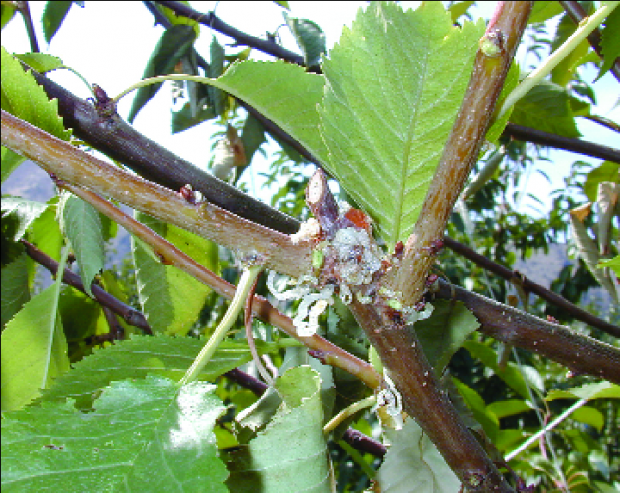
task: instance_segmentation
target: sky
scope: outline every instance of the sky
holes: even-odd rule
[[[75,68],[90,82],[99,84],[111,96],[116,95],[132,83],[141,79],[146,62],[163,31],[162,26],[153,27],[153,18],[141,2],[85,2],[84,8],[73,5],[58,33],[47,47],[44,39],[40,22],[45,2],[30,2],[34,22],[41,50],[60,57],[65,65]],[[204,137],[213,133],[213,127],[202,125],[174,135],[169,132],[171,92],[164,87],[139,113],[134,123],[137,130],[199,167],[206,167],[211,156],[211,142]],[[266,32],[279,31],[284,47],[299,52],[294,40],[283,23],[282,8],[272,2],[218,2],[197,1],[190,4],[198,11],[207,12],[214,8],[217,15],[225,22],[250,35],[265,37]],[[359,8],[365,8],[366,2],[333,2],[290,2],[290,16],[313,20],[325,31],[328,49],[337,41],[344,25],[350,26]],[[569,173],[571,163],[579,158],[596,164],[601,161],[562,151],[551,151],[552,162],[539,161],[529,174],[526,191],[534,190],[544,202],[542,213],[550,206],[548,195],[551,190],[563,186],[562,178]],[[608,74],[594,85],[600,96],[597,114],[618,120],[620,110],[610,110],[618,98],[618,82]],[[22,53],[30,50],[23,23],[17,15],[2,32],[2,43],[9,52]],[[579,117],[577,126],[584,135],[584,139],[616,147],[617,134]],[[55,71],[51,77],[79,97],[86,98],[90,96],[88,89],[76,76],[67,71]],[[243,176],[251,188],[250,193],[265,200],[265,193],[261,192],[259,172],[267,172],[268,161],[257,154],[249,177]],[[194,46],[208,60],[211,37],[208,27],[201,26],[201,35]],[[480,2],[483,11],[471,13],[489,18],[496,2]],[[127,116],[132,99],[130,95],[121,101],[118,108],[121,115]],[[532,213],[532,203],[526,200],[518,204],[522,212]],[[231,44],[233,39],[213,32],[222,44]],[[253,49],[253,58],[268,60],[273,58]],[[414,8],[420,2],[400,2],[403,9]],[[553,182],[548,184],[536,170],[543,170]],[[596,76],[593,72],[585,76],[591,80]],[[278,147],[271,145],[268,149],[273,150]]]

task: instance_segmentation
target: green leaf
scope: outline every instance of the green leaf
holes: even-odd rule
[[[497,353],[491,348],[484,344],[476,341],[469,340],[464,342],[463,346],[468,350],[473,358],[478,358],[483,364],[491,369],[510,387],[525,399],[529,399],[529,395],[526,383],[518,367],[513,362],[509,362],[503,370],[499,366]]]
[[[597,198],[597,192],[599,183],[608,181],[613,182],[618,182],[620,179],[620,167],[618,164],[611,161],[604,161],[590,171],[587,175],[583,190],[590,202],[596,202]]]
[[[287,12],[283,10],[282,14],[296,42],[303,54],[304,58],[304,62],[307,67],[318,66],[321,61],[322,56],[326,53],[326,44],[325,35],[322,29],[314,22],[307,19],[301,19],[289,16]]]
[[[56,69],[64,67],[61,59],[52,55],[40,53],[27,53],[23,54],[15,54],[14,56],[38,72],[42,74]]]
[[[484,22],[465,23],[462,29],[452,26],[451,16],[438,2],[426,2],[415,11],[403,13],[398,5],[373,3],[366,12],[360,12],[351,30],[345,28],[339,42],[332,50],[323,67],[327,81],[325,97],[319,110],[321,121],[320,130],[329,152],[328,157],[320,156],[329,172],[339,180],[340,184],[374,220],[380,234],[390,247],[410,234],[457,114],[469,80],[478,42],[484,31]]]
[[[28,275],[28,256],[24,253],[8,265],[2,268],[1,273],[2,280],[1,285],[1,325],[3,331],[6,323],[10,320],[19,312],[23,305],[30,300],[30,295]]]
[[[616,7],[606,19],[605,22],[605,26],[601,33],[601,48],[603,56],[603,62],[595,81],[604,75],[611,67],[620,55],[620,8]]]
[[[70,9],[73,2],[71,1],[58,1],[48,1],[42,16],[42,22],[45,40],[49,43],[61,25]]]
[[[470,6],[476,2],[473,1],[464,1],[460,2],[457,2],[451,5],[448,9],[451,15],[452,23],[456,23],[459,18],[466,13]]]
[[[474,418],[482,427],[485,433],[493,443],[494,442],[499,431],[499,420],[496,415],[488,410],[483,399],[475,390],[461,382],[457,378],[453,377],[452,379],[467,406],[472,413]]]
[[[3,146],[1,148],[1,182],[3,183],[12,173],[16,169],[26,160],[26,158]]]
[[[582,136],[577,129],[570,105],[569,94],[562,86],[544,81],[533,88],[521,99],[515,104],[510,122],[563,136],[576,138]]]
[[[241,136],[241,138],[248,164],[251,163],[252,158],[256,151],[260,148],[262,144],[267,142],[265,135],[265,130],[262,125],[253,115],[249,114],[244,124]]]
[[[56,99],[50,100],[44,91],[36,82],[30,73],[25,72],[20,63],[2,47],[0,51],[2,84],[1,89],[1,107],[9,113],[30,123],[63,140],[69,140],[72,133],[64,128],[62,120],[58,115],[58,103]]]
[[[572,419],[596,428],[600,433],[602,429],[605,422],[605,419],[602,413],[597,409],[590,406],[582,406],[574,411],[570,416],[571,420]]]
[[[611,259],[603,261],[603,260],[599,261],[598,265],[597,263],[597,268],[603,268],[607,267],[612,269],[616,275],[616,276],[620,276],[620,255],[617,255],[617,256]]]
[[[43,252],[54,259],[59,259],[64,240],[56,216],[58,196],[55,196],[48,201],[46,210],[31,222],[29,227],[28,234],[29,241],[34,244]]]
[[[143,78],[148,78],[171,73],[178,61],[190,51],[196,36],[196,32],[192,26],[181,24],[170,27],[164,32],[154,50],[144,71]],[[132,123],[140,109],[155,95],[161,86],[161,82],[160,84],[151,85],[138,89],[129,112],[128,121]]]
[[[460,481],[447,464],[433,443],[414,420],[409,417],[404,424],[403,429],[398,431],[386,429],[384,435],[391,445],[375,478],[379,484],[383,493],[402,493],[415,492],[452,493],[459,490],[461,486]]]
[[[71,402],[50,404],[6,414],[2,422],[2,489],[7,492],[47,490],[69,492],[139,491],[227,492],[224,483],[228,473],[217,455],[217,447],[213,430],[216,420],[225,408],[215,394],[215,386],[201,382],[195,382],[180,389],[174,381],[149,376],[146,380],[114,382],[94,403],[95,412],[83,413],[72,406]]]
[[[80,273],[84,287],[89,296],[92,296],[91,285],[96,275],[102,270],[105,260],[105,256],[101,223],[97,210],[91,205],[79,198],[71,194],[67,194],[61,202],[60,211],[61,221],[60,219],[61,228],[69,240],[76,257],[77,262],[80,268]]]
[[[325,154],[325,147],[318,130],[319,120],[316,107],[321,101],[323,95],[324,77],[316,74],[306,72],[302,67],[281,61],[271,62],[248,61],[232,64],[221,77],[209,83],[248,103],[296,139],[318,159]]]
[[[95,392],[116,380],[145,378],[148,374],[168,378],[177,381],[181,379],[204,345],[205,340],[193,338],[180,338],[161,335],[153,337],[134,335],[130,339],[123,341],[116,341],[113,346],[94,350],[93,354],[76,363],[71,371],[57,379],[51,388],[43,392],[42,401],[63,401],[67,398],[75,399],[78,407],[86,409],[92,407],[92,397]],[[199,379],[212,380],[230,370],[251,361],[252,357],[246,341],[236,341],[226,340],[218,347],[214,356],[200,374]],[[259,354],[278,351],[279,344],[255,340]]]
[[[285,403],[268,426],[245,447],[238,451],[230,454],[231,460],[228,465],[231,474],[227,482],[228,488],[236,493],[255,493],[260,484],[260,491],[279,491],[330,492],[330,470],[326,443],[322,428],[323,415],[320,394],[321,383],[318,374],[307,366],[301,366],[289,370],[276,380],[276,388]]]
[[[565,390],[553,390],[549,392],[545,400],[550,401],[557,399],[586,399],[590,400],[595,399],[608,399],[612,398],[616,399],[620,399],[620,386],[612,384],[609,382],[601,382],[599,383],[585,384],[583,386]]]
[[[0,7],[1,8],[0,13],[0,24],[2,29],[7,25],[9,21],[13,18],[16,11],[14,4],[8,4],[2,3]]]
[[[39,395],[39,390],[48,387],[52,381],[70,368],[67,353],[67,344],[60,321],[56,313],[57,293],[56,286],[52,285],[31,299],[7,325],[1,336],[1,358],[2,364],[1,381],[2,411],[20,408]]]
[[[495,415],[499,419],[530,411],[532,408],[525,400],[509,399],[507,400],[497,401],[490,404],[486,407],[487,410]]]
[[[170,334],[185,335],[197,319],[202,309],[207,296],[211,291],[209,287],[174,266],[163,265],[154,258],[145,247],[132,237],[132,248],[138,286],[140,304],[153,330]],[[168,225],[141,213],[137,213],[137,218],[146,225],[179,248],[199,263],[214,271],[217,267],[217,247],[214,243],[172,225]]]
[[[177,133],[188,129],[204,121],[215,118],[216,114],[212,106],[203,105],[198,109],[195,115],[192,114],[191,102],[186,102],[180,110],[176,111],[171,111],[171,133]]]
[[[552,82],[565,88],[573,78],[574,71],[579,62],[589,51],[590,45],[586,38],[565,57],[558,64],[552,71]],[[578,27],[567,13],[562,18],[557,28],[555,36],[551,46],[552,50],[556,50],[560,46],[573,34]]]
[[[214,35],[210,47],[210,57],[209,76],[212,78],[216,78],[222,75],[224,71],[225,51]],[[208,93],[216,115],[222,115],[224,110],[225,94],[219,89],[213,86],[208,86]]]
[[[46,204],[17,197],[3,197],[1,205],[2,217],[4,218],[10,215],[15,215],[17,219],[17,226],[12,239],[15,241],[22,239],[27,230],[30,226],[47,208]]]
[[[441,375],[455,352],[460,348],[468,336],[480,326],[474,315],[467,309],[463,303],[440,300],[431,302],[434,308],[432,315],[428,319],[417,321],[414,327],[429,362],[437,374]]]
[[[528,24],[532,23],[536,23],[543,22],[551,18],[564,12],[562,7],[559,2],[555,1],[536,1],[533,5],[532,10],[528,19]]]

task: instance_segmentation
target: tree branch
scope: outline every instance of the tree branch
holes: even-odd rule
[[[606,146],[578,139],[566,137],[527,127],[511,123],[508,123],[503,134],[505,136],[509,136],[517,140],[521,140],[581,154],[601,159],[612,161],[620,164],[620,150]]]
[[[164,264],[176,267],[209,286],[218,294],[230,300],[235,296],[236,287],[224,280],[208,269],[196,262],[190,257],[147,227],[126,214],[109,202],[95,194],[64,182],[63,187],[89,203],[99,211],[123,227],[127,231],[152,247],[154,251]],[[265,322],[276,327],[301,342],[310,349],[325,355],[323,362],[346,371],[358,378],[370,388],[375,389],[381,385],[382,378],[370,364],[352,355],[336,345],[317,335],[306,337],[299,336],[291,319],[272,306],[265,298],[255,295],[252,302],[252,313]]]
[[[192,19],[221,33],[234,39],[237,44],[248,46],[278,58],[300,65],[304,65],[304,61],[303,57],[282,47],[275,42],[251,36],[225,23],[212,12],[206,13],[201,13],[188,6],[176,1],[156,1],[156,3],[173,11],[176,15]]]
[[[402,293],[404,303],[412,307],[420,298],[425,288],[425,279],[435,259],[430,248],[435,241],[443,237],[445,226],[455,203],[478,155],[491,120],[510,65],[526,24],[533,2],[500,2],[481,42],[494,47],[496,51],[486,55],[482,48],[477,53],[471,78],[460,110],[427,194],[413,232],[407,242],[401,267],[393,278],[391,284],[395,291]]]
[[[192,185],[193,189],[202,193],[212,203],[246,219],[284,233],[292,234],[298,230],[299,224],[296,220],[250,197],[234,187],[203,171],[172,153],[162,146],[142,135],[116,115],[109,118],[100,117],[92,104],[85,100],[78,98],[46,77],[32,70],[32,74],[51,99],[58,99],[59,114],[63,117],[65,126],[74,130],[75,135],[110,157],[121,162],[146,179],[176,191],[187,184]]]
[[[440,279],[438,296],[445,299],[455,299],[463,302],[474,314],[482,325],[479,330],[486,335],[515,346],[532,351],[549,358],[571,369],[574,374],[586,374],[598,376],[620,385],[620,349],[572,331],[566,327],[543,320],[512,307],[498,303],[483,296],[452,285]]]
[[[271,268],[295,277],[305,274],[311,264],[311,246],[308,241],[293,244],[289,236],[244,219],[209,202],[191,203],[177,193],[124,171],[117,167],[96,158],[7,113],[2,110],[2,143],[16,152],[32,160],[48,172],[69,183],[77,183],[100,194],[111,197],[129,206],[176,225],[232,249],[240,258],[251,257]]]
[[[616,337],[620,338],[620,327],[612,324],[576,306],[561,296],[530,280],[516,271],[511,270],[486,258],[467,246],[448,237],[444,237],[444,245],[487,270],[511,282],[519,282],[526,292],[533,292],[546,301],[562,309],[569,315],[574,318],[582,321],[607,333]]]
[[[587,15],[587,13],[583,7],[576,1],[560,1],[560,3],[568,15],[577,26]],[[596,27],[587,37],[588,41],[593,49],[599,56],[602,60],[604,58],[601,49],[601,35],[600,30]],[[620,58],[616,58],[610,69],[616,79],[620,82]]]
[[[143,314],[130,306],[122,302],[107,292],[96,283],[91,283],[91,291],[95,300],[103,306],[108,308],[122,317],[129,324],[138,327],[146,334],[153,335],[151,328]],[[21,240],[29,257],[50,271],[51,275],[56,275],[58,270],[58,263],[35,246],[26,240]],[[62,281],[71,286],[86,294],[81,277],[65,267],[63,275]]]

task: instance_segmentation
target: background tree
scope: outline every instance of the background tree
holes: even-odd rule
[[[320,26],[284,13],[302,55],[285,50],[271,34],[264,40],[245,35],[215,16],[176,2],[145,2],[145,12],[166,29],[145,66],[144,79],[114,98],[95,84],[91,101],[79,99],[44,75],[64,67],[58,58],[40,54],[27,3],[2,4],[3,27],[19,11],[29,32],[32,52],[14,57],[2,49],[2,180],[28,157],[50,173],[59,194],[46,204],[3,195],[2,324],[3,487],[20,491],[46,488],[70,491],[101,491],[116,487],[190,491],[302,491],[362,491],[373,478],[382,491],[442,490],[513,491],[536,485],[543,490],[603,490],[617,487],[619,368],[617,309],[618,150],[579,140],[574,118],[585,118],[618,132],[617,123],[591,113],[596,88],[581,78],[579,67],[589,62],[617,77],[618,3],[538,2],[500,2],[490,23],[466,20],[469,1],[445,8],[432,2],[407,13],[394,4],[371,4],[327,55]],[[213,150],[212,176],[142,136],[117,114],[117,100],[136,89],[127,121],[131,122],[165,81],[172,80],[178,110],[172,113],[173,132],[216,119],[223,129]],[[578,160],[566,188],[557,192],[550,216],[537,219],[511,211],[507,195],[544,146],[562,148],[606,160],[591,170]],[[583,262],[563,270],[552,293],[511,269],[515,260],[569,237]],[[269,133],[282,147],[267,181],[279,185],[270,206],[242,194],[244,174]],[[214,39],[207,62],[194,46],[201,25],[233,37],[237,43],[286,60],[266,63],[248,61],[248,50],[227,50]],[[118,234],[118,224],[132,234],[132,253],[121,269],[106,262],[104,245]],[[585,291],[596,284],[606,290],[613,306],[605,317],[577,306]],[[72,3],[49,2],[43,17],[47,42],[59,28]],[[512,60],[520,42],[540,60],[524,80]],[[45,290],[36,283],[36,264],[61,275]],[[298,279],[294,288],[285,292],[273,271]],[[552,38],[542,22],[558,14],[563,16]],[[339,197],[356,208],[336,203],[327,178],[339,184]],[[118,201],[137,210],[133,218],[117,207]],[[90,149],[104,153],[113,163],[95,158]],[[472,168],[477,172],[461,193]],[[593,204],[582,204],[581,189]],[[555,55],[543,58],[549,44]],[[308,162],[320,170],[309,174]]]

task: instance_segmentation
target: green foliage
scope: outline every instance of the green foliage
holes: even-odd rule
[[[21,411],[5,414],[2,421],[2,453],[6,460],[2,478],[2,486],[5,491],[33,491],[45,488],[70,492],[112,490],[142,491],[152,489],[155,470],[158,488],[162,491],[177,489],[186,492],[203,492],[208,484],[208,491],[227,492],[223,483],[228,473],[218,456],[213,430],[217,418],[225,408],[214,394],[215,386],[201,382],[196,382],[179,389],[174,381],[151,376],[143,380],[128,380],[112,383],[94,402],[94,412],[86,414],[74,408],[70,400],[60,403],[48,403]],[[49,475],[50,469],[57,474]]]
[[[63,125],[62,120],[58,115],[58,101],[49,99],[42,88],[38,86],[31,74],[24,71],[20,63],[14,58],[2,47],[1,52],[1,76],[2,80],[1,103],[2,109],[38,127],[63,140],[68,140],[71,134]]]
[[[72,1],[48,1],[45,8],[42,19],[43,30],[46,41],[49,43],[60,27],[71,7],[73,3]]]
[[[177,62],[191,50],[196,34],[194,28],[185,24],[179,24],[171,27],[165,31],[154,49],[150,59],[145,69],[143,78],[147,78],[172,73]],[[127,120],[132,123],[140,110],[157,92],[160,88],[162,84],[158,84],[140,88],[135,95]]]
[[[462,29],[452,27],[451,17],[439,4],[429,3],[405,14],[395,5],[375,4],[364,14],[360,13],[351,30],[346,29],[324,65],[327,84],[325,97],[320,110],[321,132],[327,148],[327,156],[320,155],[329,170],[358,204],[373,217],[379,232],[389,246],[407,238],[416,220],[431,179],[459,108],[470,74],[470,69],[479,39],[483,32],[483,24],[466,23]]]
[[[262,320],[253,325],[256,350],[276,382],[259,398],[232,378],[234,369],[256,370],[241,316],[193,384],[178,386],[228,306],[214,290],[163,261],[148,244],[132,237],[132,255],[112,255],[124,242],[117,225],[77,198],[57,196],[45,203],[4,195],[2,202],[2,487],[8,491],[151,491],[154,476],[161,491],[332,491],[332,470],[339,491],[366,491],[373,477],[384,491],[457,491],[461,485],[428,437],[410,417],[402,430],[393,430],[372,410],[356,413],[326,435],[322,427],[341,410],[373,393],[357,376],[311,358],[306,347]],[[269,163],[264,200],[300,220],[310,217],[304,199],[309,172],[308,162],[270,127],[244,111],[234,98],[243,100],[298,141],[323,165],[340,197],[373,217],[378,242],[388,250],[410,233],[461,102],[484,25],[482,18],[471,23],[474,1],[443,8],[439,2],[426,2],[415,11],[403,12],[398,4],[374,3],[363,10],[329,53],[321,25],[285,12],[283,16],[307,65],[247,60],[250,48],[235,52],[198,24],[159,5],[154,6],[170,24],[146,63],[144,78],[177,72],[206,77],[203,81],[173,81],[171,131],[179,132],[217,117],[220,130],[228,123],[239,129],[248,165],[256,167],[257,150]],[[437,300],[428,295],[432,316],[413,325],[425,353],[466,424],[496,462],[561,415],[565,417],[545,439],[543,452],[532,444],[508,464],[528,484],[540,490],[606,491],[619,483],[617,408],[618,386],[586,376],[565,377],[567,369],[534,353],[506,348],[477,332],[480,324],[462,303]],[[579,136],[575,119],[596,114],[596,100],[603,96],[582,69],[593,60],[603,74],[617,54],[617,9],[604,21],[602,63],[583,41],[553,72],[548,80],[533,89],[487,131],[485,148],[474,168],[480,173],[446,229],[449,235],[512,270],[552,244],[576,239],[568,227],[568,211],[597,198],[599,184],[618,181],[618,163],[575,161],[565,185],[553,193],[552,210],[524,213],[515,196],[527,183],[546,178],[544,166],[556,164],[545,148],[503,137],[508,121],[572,138]],[[10,56],[2,49],[2,108],[67,141],[70,137],[57,113],[57,106],[22,68],[18,59],[42,73],[65,67],[60,58],[41,52]],[[144,313],[156,336],[143,336],[124,309],[106,313],[98,301],[58,281],[48,289],[49,275],[24,253],[23,238],[57,261],[70,244],[87,291],[93,280],[119,301]],[[521,72],[535,68],[577,28],[567,15],[553,31],[546,21],[563,12],[558,2],[535,2],[523,44],[528,55],[512,65],[497,105],[517,86]],[[237,282],[238,268],[231,252],[182,229],[137,212],[135,218],[228,282]],[[446,249],[438,255],[439,271],[453,282],[502,302],[512,301],[517,288]],[[337,302],[320,320],[325,339],[382,370],[383,363],[345,304]],[[617,222],[610,197],[596,205],[583,222],[583,233],[606,243],[602,264],[618,272]],[[588,289],[599,284],[582,262],[564,266],[551,285],[555,292],[578,304]],[[339,438],[350,425],[391,445],[383,460],[359,451]],[[574,322],[568,313],[540,300],[529,299],[527,309],[538,316],[553,315],[573,328],[616,345],[612,337]],[[57,32],[72,2],[48,2],[42,21],[47,42]],[[131,121],[160,88],[161,84],[139,88],[130,111]],[[2,186],[24,158],[2,147]],[[2,25],[9,21],[15,8],[2,4]],[[300,302],[294,299],[283,311],[293,316]],[[237,185],[243,189],[247,174],[237,171]],[[268,296],[263,278],[256,293]],[[266,132],[275,139],[267,148]]]

